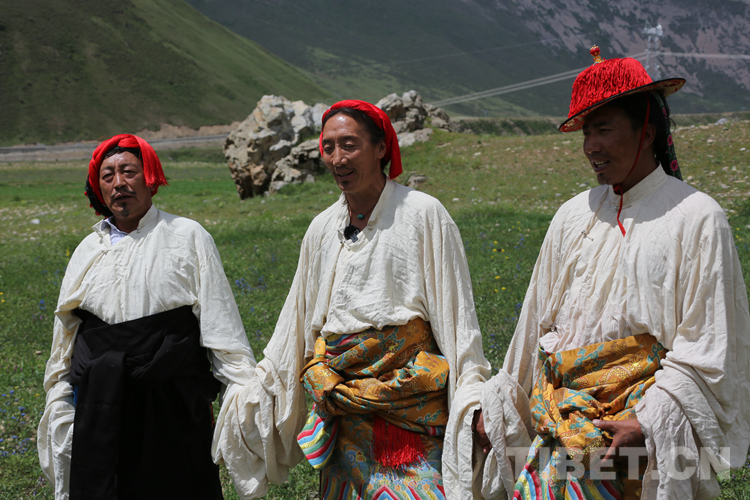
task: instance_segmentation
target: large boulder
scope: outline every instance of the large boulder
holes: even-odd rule
[[[300,101],[292,102],[281,96],[266,95],[262,97],[253,111],[238,127],[227,136],[224,146],[224,154],[241,199],[259,195],[267,190],[277,162],[288,155],[302,137],[314,134],[313,109]]]
[[[321,158],[318,142],[318,138],[308,140],[293,148],[288,156],[278,161],[275,165],[275,169],[272,175],[268,192],[272,194],[277,192],[285,186],[289,184],[299,184],[305,182],[314,182],[315,176],[321,172],[326,168]]]
[[[417,142],[423,142],[429,139],[431,128],[424,128],[429,122],[430,126],[450,131],[459,131],[459,125],[451,120],[447,113],[442,109],[424,102],[419,94],[412,89],[400,96],[394,93],[387,96],[380,100],[376,105],[384,111],[390,118],[396,132],[401,147],[407,147]]]
[[[301,141],[319,133],[323,113],[328,109],[327,105],[320,103],[310,106],[301,101],[292,102],[281,96],[266,95],[262,98],[247,119],[228,135],[224,145],[224,153],[239,195],[242,199],[266,193],[275,193],[287,185],[314,181],[315,176],[325,170],[318,148],[318,138]],[[380,100],[377,104],[391,119],[401,147],[407,147],[417,142],[423,142],[429,139],[432,129],[424,126],[429,123],[434,127],[453,131],[458,130],[457,126],[442,109],[424,103],[420,95],[412,90],[401,95],[391,94]]]

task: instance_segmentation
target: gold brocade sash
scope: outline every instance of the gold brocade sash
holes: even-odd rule
[[[376,413],[388,422],[411,431],[426,433],[425,426],[444,426],[448,419],[447,392],[446,388],[449,366],[437,347],[428,322],[418,318],[402,326],[387,327],[380,331],[373,329],[350,335],[333,335],[327,338],[319,337],[315,345],[315,356],[302,370],[301,381],[316,403],[319,413],[331,416],[349,413]]]
[[[612,442],[612,436],[595,426],[593,420],[623,420],[636,418],[635,407],[655,381],[654,375],[661,367],[661,361],[668,351],[650,334],[639,335],[556,353],[549,353],[540,348],[539,355],[544,367],[530,398],[530,407],[535,429],[539,434],[532,445],[527,463],[516,486],[517,491],[531,492],[536,488],[546,489],[556,498],[572,491],[616,491],[628,498],[630,487],[638,487],[639,481],[627,485],[627,466],[615,465],[618,480],[611,482],[591,479],[587,473],[583,478],[558,477],[556,469],[561,453],[555,449],[562,446],[574,462],[582,463],[587,472],[590,468],[590,453],[596,449],[607,448]],[[552,447],[553,452],[547,463],[540,463],[540,449]]]
[[[642,334],[621,339],[556,353],[548,354],[540,350],[540,357],[544,362],[542,374],[532,393],[530,404],[532,416],[537,433],[549,435],[559,440],[574,459],[580,459],[588,468],[588,450],[609,446],[613,438],[593,425],[593,419],[610,420],[623,420],[635,418],[635,406],[654,382],[654,375],[667,352],[651,334]]]
[[[418,448],[420,439],[410,433],[442,436],[448,420],[448,406],[447,389],[449,365],[438,349],[428,322],[418,318],[402,326],[388,327],[381,330],[370,329],[360,333],[317,338],[315,346],[315,356],[302,370],[300,381],[315,403],[307,424],[298,438],[300,445],[315,468],[324,467],[336,436],[336,417],[345,414],[375,414],[375,455],[381,449],[393,458],[380,463],[387,465],[404,463],[398,449],[405,446],[402,440],[410,440]],[[396,427],[386,431],[388,424]]]

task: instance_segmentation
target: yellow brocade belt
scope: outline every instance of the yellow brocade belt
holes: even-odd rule
[[[632,497],[640,482],[627,480],[627,465],[620,467],[616,463],[617,481],[605,481],[590,477],[590,454],[596,449],[607,448],[612,442],[612,436],[593,425],[593,420],[624,420],[636,418],[635,407],[655,381],[655,376],[667,351],[650,333],[639,335],[551,354],[540,348],[539,353],[543,366],[539,379],[532,392],[530,406],[534,426],[539,435],[535,438],[525,467],[516,486],[516,492],[527,498],[556,498],[594,495],[606,498]],[[580,478],[557,474],[556,465],[561,456],[556,447],[563,447],[573,461],[583,464],[587,474]],[[553,450],[546,463],[542,463],[540,451],[544,448]]]
[[[300,380],[315,403],[306,426],[298,437],[300,445],[313,466],[319,468],[325,466],[336,434],[336,416],[348,414],[375,414],[375,454],[380,462],[377,449],[379,441],[387,448],[386,452],[397,455],[404,446],[399,440],[410,439],[419,447],[419,438],[411,433],[441,436],[448,419],[447,389],[449,365],[438,349],[428,322],[418,318],[402,326],[388,327],[381,330],[370,329],[360,333],[317,338],[315,346],[315,357],[303,368]],[[415,457],[394,457],[387,465],[402,465]]]

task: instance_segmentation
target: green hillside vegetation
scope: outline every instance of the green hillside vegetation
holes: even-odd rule
[[[331,101],[332,96],[293,67],[254,43],[209,20],[181,0],[121,0],[114,2],[61,0],[53,2],[3,2],[0,31],[0,146],[25,143],[91,140],[117,133],[157,128],[163,122],[197,128],[203,125],[223,124],[243,119],[250,113],[262,95],[272,93],[308,102]]]
[[[269,2],[258,0],[186,0],[200,11],[236,32],[257,42],[306,72],[317,82],[343,98],[360,98],[375,102],[386,94],[416,89],[427,102],[515,83],[583,66],[572,54],[551,52],[540,44],[524,44],[520,41],[538,39],[511,10],[500,15],[492,7],[480,8],[476,2],[458,2],[454,0],[417,0],[406,2],[391,0],[357,2],[356,7],[343,0],[284,0]],[[475,116],[536,116],[538,110],[543,109],[545,115],[566,115],[572,78],[567,82],[513,94],[452,106],[450,112]]]
[[[309,74],[317,82],[343,98],[362,98],[373,102],[390,93],[415,89],[429,102],[505,86],[585,67],[593,62],[587,48],[594,43],[600,44],[604,58],[622,57],[622,32],[611,30],[616,16],[637,39],[648,12],[654,12],[654,19],[659,19],[659,9],[668,9],[680,2],[641,5],[625,18],[617,7],[618,2],[534,2],[474,0],[367,0],[354,3],[344,0],[185,0],[201,12],[237,33],[257,42]],[[509,117],[567,115],[573,77],[555,83],[445,107],[454,115]],[[688,113],[750,110],[750,94],[735,79],[730,71],[721,74],[707,68],[704,60],[689,62],[679,60],[691,71],[700,74],[702,94],[679,92],[673,100],[675,112]],[[665,32],[696,37],[702,21],[714,23],[735,16],[745,19],[747,6],[730,0],[713,2],[694,2],[694,17],[665,25]],[[557,31],[560,25],[565,26],[565,16],[582,19],[581,25]],[[577,51],[569,51],[565,43],[572,39],[579,43]],[[666,50],[683,51],[680,47],[670,45],[668,35],[665,40]],[[544,36],[532,30],[533,26],[546,27]]]
[[[486,356],[495,368],[501,366],[542,241],[553,214],[564,201],[597,183],[582,154],[580,133],[515,136],[473,135],[435,131],[430,141],[403,149],[404,183],[412,170],[429,177],[421,188],[444,203],[460,229],[470,269],[475,302]],[[0,309],[0,456],[0,499],[53,498],[52,488],[42,477],[36,452],[35,429],[44,406],[43,374],[50,347],[53,312],[68,259],[96,219],[83,194],[82,184],[86,174],[86,162],[0,164]],[[239,200],[224,162],[206,161],[208,150],[161,153],[170,186],[160,189],[153,202],[161,209],[198,220],[213,235],[256,358],[261,359],[292,281],[299,255],[299,244],[312,218],[336,200],[339,192],[330,175],[321,176],[315,183],[286,187],[278,195]],[[673,135],[685,181],[713,196],[728,213],[746,282],[750,284],[750,152],[750,121],[715,126],[702,125],[678,129]],[[316,498],[318,474],[305,462],[294,468],[289,483],[272,488],[266,499]],[[722,482],[722,499],[747,499],[750,492],[750,468],[743,466]],[[226,500],[238,498],[224,470],[223,483]]]

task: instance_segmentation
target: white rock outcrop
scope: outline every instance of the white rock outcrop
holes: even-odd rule
[[[224,154],[241,199],[268,193],[275,193],[287,185],[314,181],[314,177],[326,169],[320,156],[317,137],[301,141],[319,134],[322,115],[329,107],[321,102],[310,107],[302,101],[293,102],[281,96],[266,95],[261,98],[253,112],[227,136],[224,146]],[[387,113],[392,122],[402,148],[428,140],[432,132],[432,128],[424,128],[428,122],[434,127],[452,131],[458,130],[458,126],[443,110],[424,103],[420,95],[412,90],[400,96],[391,93],[376,104]]]
[[[400,147],[407,147],[417,142],[424,142],[428,140],[432,129],[424,126],[429,122],[429,126],[455,132],[460,130],[459,124],[453,122],[445,111],[430,104],[424,103],[420,95],[412,89],[400,96],[394,93],[387,96],[380,100],[376,105],[388,114],[398,136]]]
[[[261,194],[267,191],[277,162],[291,153],[293,147],[299,143],[302,137],[313,135],[315,131],[314,109],[301,101],[292,102],[281,96],[266,95],[261,98],[253,112],[233,131],[226,138],[223,150],[232,176],[236,184],[239,196],[243,199]]]

